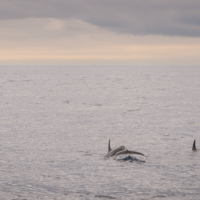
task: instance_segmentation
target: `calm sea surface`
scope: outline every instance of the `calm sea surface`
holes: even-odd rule
[[[200,200],[200,152],[191,152],[193,140],[197,139],[197,148],[200,148],[200,67],[101,67],[0,67],[0,200],[37,200],[41,199],[50,200],[91,200],[106,200],[110,199],[129,200],[154,200],[158,199],[169,200]],[[137,157],[138,160],[131,159],[123,160],[105,159],[109,138],[112,146],[124,145],[129,149],[144,153],[146,157]]]

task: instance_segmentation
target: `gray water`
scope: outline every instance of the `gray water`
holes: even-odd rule
[[[200,152],[191,152],[193,140],[197,139],[197,148],[200,147],[200,67],[86,67],[30,67],[0,67],[0,200],[34,200],[43,199],[47,200],[68,199],[76,200],[83,199],[105,200],[110,199],[130,200],[161,199],[166,200],[171,199],[200,200]],[[141,156],[136,160],[123,160],[105,159],[109,138],[111,142],[111,146],[124,145],[129,149],[145,153],[145,158]]]

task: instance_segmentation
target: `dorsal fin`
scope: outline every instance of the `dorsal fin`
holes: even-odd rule
[[[194,151],[198,150],[196,148],[196,140],[194,140],[192,150]]]
[[[109,138],[108,147],[108,154],[111,150],[110,144],[110,140]]]

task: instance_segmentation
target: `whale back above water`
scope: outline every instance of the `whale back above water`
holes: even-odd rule
[[[127,149],[126,148],[124,145],[122,145],[113,149],[111,149],[110,142],[110,141],[109,139],[108,146],[108,152],[106,156],[104,157],[113,157],[114,155],[114,159],[115,158],[120,155],[127,154],[136,154],[140,155],[145,156],[144,154],[139,152],[133,151],[131,151]]]

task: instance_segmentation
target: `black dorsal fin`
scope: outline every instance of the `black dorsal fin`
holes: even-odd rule
[[[192,150],[194,151],[198,150],[196,148],[196,140],[194,140]]]
[[[108,147],[108,154],[111,150],[110,144],[110,140],[109,138]]]

